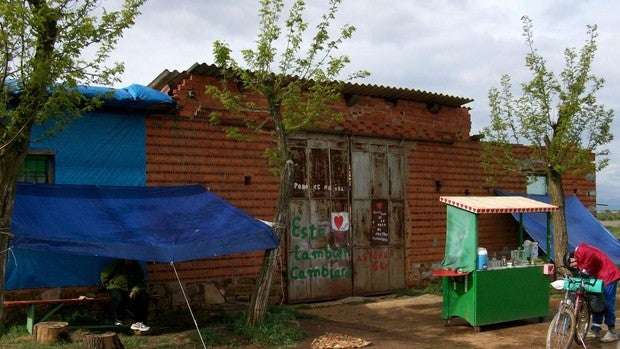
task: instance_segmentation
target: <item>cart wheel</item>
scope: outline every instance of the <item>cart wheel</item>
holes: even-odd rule
[[[474,326],[475,333],[476,332],[481,332],[481,327],[479,326]]]
[[[444,323],[444,326],[447,327],[451,325],[451,321],[450,319],[446,319]]]

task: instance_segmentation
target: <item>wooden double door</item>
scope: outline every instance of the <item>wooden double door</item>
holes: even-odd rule
[[[296,172],[290,209],[291,217],[286,239],[287,257],[287,286],[289,302],[333,299],[356,295],[368,295],[385,293],[405,287],[405,207],[406,159],[402,146],[395,142],[372,139],[320,136],[314,136],[291,138],[291,147],[296,167]]]

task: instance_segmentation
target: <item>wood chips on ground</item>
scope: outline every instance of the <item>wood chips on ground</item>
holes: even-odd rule
[[[368,346],[373,343],[363,339],[342,334],[332,333],[327,333],[315,339],[312,342],[312,349],[339,349],[360,348]]]

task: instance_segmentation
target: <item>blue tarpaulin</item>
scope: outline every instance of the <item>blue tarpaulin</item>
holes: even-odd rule
[[[134,108],[140,109],[156,105],[174,105],[174,100],[172,97],[148,87],[137,84],[133,84],[128,87],[117,89],[107,87],[93,86],[79,86],[78,89],[82,95],[88,98],[97,97],[103,99],[105,106],[116,107],[120,107],[126,110],[130,110]]]
[[[54,183],[59,184],[121,186],[144,186],[146,182],[146,142],[145,119],[147,111],[156,108],[174,108],[175,102],[172,97],[148,87],[135,84],[118,89],[94,86],[77,86],[78,91],[87,98],[98,97],[104,99],[103,109],[85,113],[81,117],[74,119],[61,131],[56,130],[56,120],[53,118],[43,125],[34,125],[31,138],[30,149],[34,151],[53,152],[54,174]],[[5,289],[97,285],[99,272],[112,258],[59,252],[50,247],[44,250],[34,250],[27,245],[24,248],[13,246],[8,256],[5,283]],[[20,84],[16,81],[8,81],[11,92],[16,98],[21,94]],[[18,189],[17,205],[24,201],[22,184]],[[57,206],[53,198],[46,198],[44,202],[51,202],[50,207]],[[58,219],[56,225],[63,223],[64,216]],[[32,205],[33,209],[42,210],[40,206]],[[34,194],[29,200],[37,200]],[[72,217],[72,213],[68,212],[66,217]],[[59,239],[65,235],[58,235]]]
[[[11,245],[18,248],[92,256],[99,256],[161,262],[178,262],[237,253],[277,248],[278,241],[271,227],[198,185],[163,187],[114,187],[79,185],[56,185],[19,183],[11,226],[14,236]]]
[[[117,186],[144,186],[146,182],[146,135],[145,122],[146,114],[141,112],[123,113],[116,113],[108,111],[87,112],[73,121],[63,131],[54,133],[52,137],[45,137],[46,132],[55,127],[54,120],[42,125],[33,126],[30,149],[37,151],[54,151],[54,184],[80,184],[87,185],[91,184]]]
[[[159,187],[72,185],[58,185],[19,183],[11,225],[12,238],[9,245],[17,252],[8,257],[6,288],[65,286],[98,283],[98,272],[92,272],[88,275],[71,274],[61,276],[50,273],[42,273],[49,265],[32,265],[29,255],[36,255],[38,261],[47,256],[56,261],[59,254],[75,255],[71,263],[89,263],[93,270],[98,270],[113,258],[129,258],[143,261],[164,262],[178,262],[245,252],[272,249],[279,245],[273,228],[198,185]],[[73,270],[70,265],[61,266]]]
[[[609,232],[580,201],[575,195],[565,197],[565,211],[567,226],[569,250],[573,250],[579,243],[584,242],[598,248],[606,253],[616,264],[620,264],[620,241]],[[525,231],[529,234],[531,238],[538,242],[539,247],[555,261],[555,256],[553,250],[553,239],[551,239],[550,251],[547,251],[547,219],[546,214],[540,213],[523,213],[523,224]],[[497,191],[498,195],[503,196],[508,196],[515,195],[524,196],[541,202],[550,203],[550,195],[526,195],[500,191]],[[519,220],[519,214],[513,214],[514,218]]]
[[[133,84],[127,87],[117,89],[103,86],[89,86],[79,85],[75,88],[86,98],[92,98],[96,97],[102,99],[104,107],[117,107],[125,110],[142,109],[147,109],[154,106],[163,105],[173,106],[175,103],[174,99],[166,94],[158,91],[149,87],[137,84]],[[6,82],[11,95],[16,96],[20,96],[23,91],[20,81],[12,79],[7,79]]]

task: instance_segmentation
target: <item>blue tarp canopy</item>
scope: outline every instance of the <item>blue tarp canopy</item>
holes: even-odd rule
[[[102,99],[104,107],[117,107],[125,110],[140,109],[146,109],[150,107],[161,105],[173,106],[176,102],[172,97],[149,87],[137,84],[132,84],[127,87],[117,89],[103,86],[89,86],[79,85],[75,88],[86,98],[92,98],[96,97]],[[11,79],[7,79],[6,82],[8,86],[10,94],[14,96],[20,96],[23,92],[21,84],[18,80]]]
[[[130,86],[118,89],[96,86],[79,86],[78,89],[86,98],[98,97],[104,100],[104,106],[119,107],[127,110],[145,108],[156,105],[174,105],[174,98],[151,88],[137,84],[132,84]]]
[[[567,226],[569,250],[573,250],[579,243],[583,242],[596,247],[606,253],[616,264],[620,264],[620,241],[609,232],[580,201],[575,195],[565,197],[565,211]],[[551,239],[550,251],[547,251],[547,218],[545,213],[523,213],[523,224],[525,231],[529,234],[531,238],[538,242],[539,247],[553,260],[556,260],[553,250],[553,239]],[[549,195],[528,195],[497,191],[497,194],[501,196],[525,196],[535,200],[547,203],[551,201]],[[519,214],[512,214],[515,219],[519,220]]]
[[[10,230],[14,235],[10,246],[20,249],[90,256],[125,258],[157,262],[178,262],[243,252],[271,249],[278,247],[278,240],[272,228],[198,185],[162,187],[70,185],[56,185],[19,183]]]

